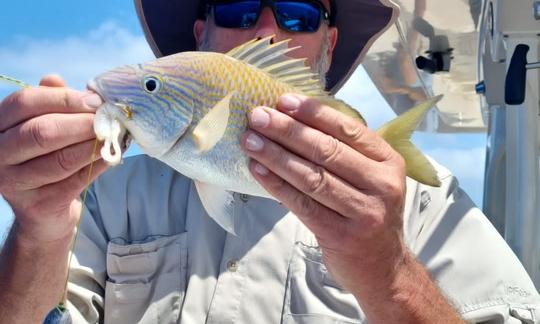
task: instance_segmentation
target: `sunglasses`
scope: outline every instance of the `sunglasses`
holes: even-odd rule
[[[241,28],[246,29],[254,26],[257,22],[262,11],[266,7],[271,8],[277,23],[280,28],[290,32],[315,32],[320,28],[321,21],[330,22],[330,14],[321,2],[316,0],[227,0],[225,1],[211,1],[208,7],[208,13],[212,13],[216,25],[220,27],[229,28]]]

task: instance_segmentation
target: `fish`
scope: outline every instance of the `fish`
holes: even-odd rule
[[[88,83],[87,88],[101,96],[104,103],[96,112],[94,127],[97,138],[105,143],[100,155],[113,166],[121,162],[123,144],[132,138],[140,147],[144,153],[163,162],[182,174],[194,180],[201,201],[206,211],[224,228],[230,232],[234,232],[230,219],[234,192],[257,196],[273,198],[252,176],[248,167],[249,157],[242,151],[239,138],[247,128],[249,111],[258,106],[275,107],[280,96],[286,93],[298,93],[314,98],[327,105],[366,124],[360,113],[342,100],[336,99],[322,88],[320,77],[305,64],[306,59],[292,58],[286,55],[299,47],[288,47],[289,40],[272,42],[273,36],[251,40],[225,53],[197,51],[179,53],[163,57],[141,64],[123,66],[100,74]],[[377,132],[397,151],[404,157],[408,176],[422,183],[432,186],[441,186],[436,170],[422,152],[411,143],[410,137],[427,112],[442,96],[437,96],[424,102],[381,127]]]

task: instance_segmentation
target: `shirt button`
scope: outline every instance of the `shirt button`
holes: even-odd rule
[[[236,272],[238,268],[239,264],[240,263],[236,260],[229,260],[227,264],[227,268],[229,272]]]
[[[245,202],[244,203],[248,202],[249,198],[249,195],[245,194],[240,194],[240,196],[239,196],[241,201]]]

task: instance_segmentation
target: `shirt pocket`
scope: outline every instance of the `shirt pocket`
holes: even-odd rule
[[[333,280],[322,261],[322,254],[319,247],[309,246],[297,241],[294,248],[288,275],[285,299],[285,310],[283,323],[289,324],[310,323],[314,324],[339,323],[365,323],[365,317],[353,295],[344,290],[340,285]]]
[[[174,323],[178,321],[185,293],[187,265],[187,232],[176,235],[158,238],[146,243],[123,245],[109,243],[107,254],[107,267],[108,279],[106,283],[104,317],[106,323]]]

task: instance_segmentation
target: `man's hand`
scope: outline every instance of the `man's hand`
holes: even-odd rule
[[[0,182],[0,192],[14,210],[18,233],[37,244],[54,241],[72,234],[80,212],[80,204],[76,199],[87,183],[88,170],[95,140],[92,124],[95,110],[102,102],[98,95],[66,89],[63,80],[55,76],[49,76],[42,79],[39,87],[23,89],[5,98],[0,104]],[[107,166],[99,159],[94,165],[93,179],[104,171]]]
[[[0,104],[0,192],[11,206],[15,214],[15,223],[0,255],[0,321],[12,323],[40,323],[61,298],[67,274],[68,251],[81,210],[81,204],[77,198],[87,184],[89,165],[95,141],[93,126],[94,113],[101,100],[97,95],[67,89],[59,77],[49,76],[42,79],[40,87],[23,89],[4,99]],[[92,180],[106,169],[105,163],[98,159],[94,164]]]
[[[421,324],[423,318],[431,322],[438,317],[423,317],[422,308],[426,305],[414,305],[414,289],[421,288],[421,294],[432,291],[435,296],[429,295],[418,303],[438,301],[436,313],[450,314],[443,319],[460,321],[451,308],[442,297],[423,269],[414,259],[406,247],[403,238],[403,214],[406,185],[405,177],[406,173],[404,159],[380,137],[360,122],[314,100],[300,95],[287,95],[280,98],[277,110],[261,107],[253,109],[249,117],[251,130],[242,136],[242,146],[253,160],[250,167],[254,176],[266,190],[291,210],[315,235],[322,250],[325,263],[336,280],[355,295],[371,322],[406,322],[410,320]]]

